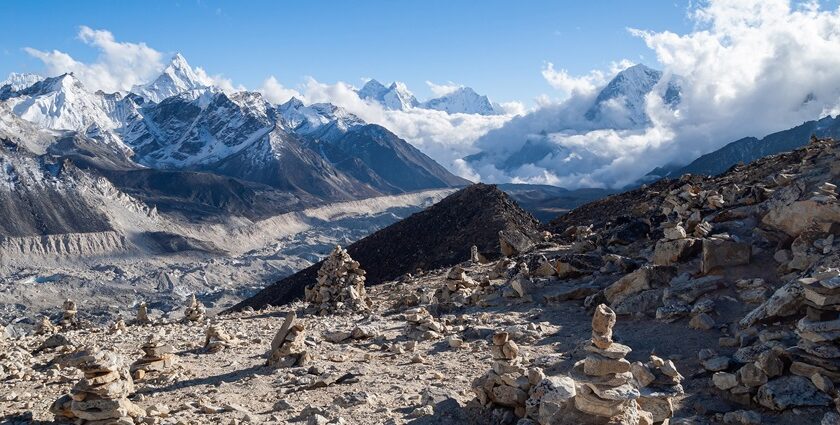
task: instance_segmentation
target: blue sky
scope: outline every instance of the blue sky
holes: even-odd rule
[[[299,1],[295,2],[182,0],[178,2],[100,1],[70,2],[0,2],[0,76],[13,71],[43,71],[43,65],[23,51],[24,47],[65,52],[83,62],[93,61],[99,52],[77,39],[80,25],[111,31],[118,42],[143,42],[164,53],[182,52],[192,65],[203,67],[209,74],[221,74],[249,88],[257,88],[268,75],[274,75],[287,87],[297,87],[307,75],[328,83],[340,80],[359,85],[362,78],[371,77],[384,81],[403,80],[422,99],[432,95],[425,82],[466,84],[498,101],[521,100],[529,104],[537,95],[554,91],[539,73],[547,61],[576,74],[609,67],[610,62],[624,58],[656,66],[653,56],[641,40],[628,34],[626,27],[683,33],[691,30],[692,23],[687,17],[688,0],[668,1],[516,1]]]

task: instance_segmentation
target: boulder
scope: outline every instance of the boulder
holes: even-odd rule
[[[701,268],[702,273],[707,274],[716,269],[749,264],[751,255],[751,245],[746,243],[737,242],[732,240],[712,238],[714,239],[704,239],[702,245]]]
[[[793,281],[786,284],[781,287],[766,301],[745,316],[739,323],[742,328],[746,328],[752,326],[757,323],[764,322],[796,314],[802,306],[804,299],[802,286],[797,282]]]
[[[643,291],[666,286],[676,274],[676,268],[672,266],[645,266],[626,275],[605,289],[604,293],[610,305],[616,305],[632,295]]]
[[[762,223],[782,231],[792,237],[797,237],[805,230],[814,226],[824,232],[829,231],[833,223],[840,222],[840,205],[835,202],[822,202],[811,200],[805,200],[801,201],[797,201],[787,205],[780,205],[773,208],[762,218]]]
[[[700,239],[692,238],[684,238],[686,239],[668,240],[660,240],[655,247],[652,259],[653,264],[665,266],[675,264],[690,259],[699,253],[702,245]]]
[[[796,407],[819,406],[829,406],[832,402],[831,397],[823,393],[816,388],[809,379],[799,376],[784,376],[770,381],[760,387],[756,396],[756,401],[763,406],[773,410],[780,411]]]

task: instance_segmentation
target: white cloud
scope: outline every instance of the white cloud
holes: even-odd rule
[[[44,63],[47,75],[57,75],[71,71],[87,87],[92,90],[103,90],[107,92],[130,89],[133,85],[143,83],[154,77],[162,68],[162,54],[142,43],[117,42],[109,31],[92,29],[85,26],[81,26],[77,37],[84,43],[97,48],[100,52],[97,58],[93,63],[87,64],[77,61],[66,53],[55,50],[47,52],[28,47],[23,50]]]
[[[387,110],[377,103],[364,101],[358,97],[353,86],[343,82],[328,85],[309,77],[304,86],[303,95],[310,103],[329,102],[344,108],[367,122],[381,125],[403,138],[453,172],[472,180],[478,177],[461,158],[477,152],[472,144],[482,135],[493,129],[500,127],[512,117],[508,115],[449,114],[440,111],[415,108],[405,111]]]
[[[262,85],[258,91],[270,102],[276,104],[285,103],[293,97],[295,97],[301,100],[306,101],[302,94],[296,90],[284,87],[273,75],[263,81]]]
[[[203,84],[215,86],[221,89],[226,93],[230,94],[241,91],[247,90],[246,87],[240,84],[234,84],[232,80],[221,74],[210,75],[201,67],[196,67],[194,70],[197,76],[199,77]]]
[[[589,74],[577,77],[573,76],[565,69],[555,69],[554,64],[549,61],[541,72],[546,81],[554,88],[569,96],[576,94],[587,94],[595,91],[596,88],[602,85],[606,82],[606,77],[602,71],[598,70],[592,70]]]
[[[655,54],[666,80],[677,79],[681,87],[681,100],[676,110],[672,110],[660,97],[665,88],[665,81],[660,82],[654,93],[646,97],[645,109],[652,122],[644,128],[619,130],[594,129],[581,119],[598,88],[608,80],[607,76],[629,63],[620,61],[608,71],[593,71],[582,76],[573,76],[549,63],[542,71],[549,84],[570,96],[560,104],[541,99],[539,110],[525,117],[513,119],[501,129],[491,132],[477,142],[477,146],[498,158],[505,158],[531,141],[533,159],[518,168],[500,170],[486,163],[475,165],[484,180],[542,182],[571,187],[592,186],[620,186],[635,181],[656,166],[672,163],[684,163],[742,137],[763,135],[792,127],[840,109],[840,9],[824,10],[815,2],[792,6],[788,0],[712,0],[689,12],[696,28],[687,34],[630,29],[633,35],[640,37]],[[555,147],[549,155],[540,146]]]
[[[441,97],[451,93],[463,87],[462,85],[456,84],[451,81],[443,84],[436,84],[432,82],[427,80],[426,83],[429,88],[436,97]]]

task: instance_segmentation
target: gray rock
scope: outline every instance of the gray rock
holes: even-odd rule
[[[819,406],[829,406],[832,402],[832,398],[818,390],[808,379],[800,376],[785,376],[770,381],[759,388],[756,398],[758,403],[767,408],[780,411],[796,407]]]

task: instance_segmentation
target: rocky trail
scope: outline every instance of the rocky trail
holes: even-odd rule
[[[260,295],[227,314],[213,314],[194,297],[178,315],[148,311],[143,303],[107,327],[96,326],[79,319],[84,311],[72,301],[65,303],[60,320],[40,320],[32,333],[0,341],[0,423],[107,423],[190,424],[194,423],[419,424],[839,424],[840,416],[840,255],[834,245],[840,214],[835,183],[840,182],[840,148],[834,140],[814,140],[803,149],[758,160],[715,177],[684,176],[584,205],[553,221],[540,233],[511,228],[498,232],[498,251],[469,247],[479,242],[463,239],[456,263],[426,269],[413,267],[378,285],[365,285],[368,274],[378,266],[375,254],[363,261],[339,247],[309,273],[302,297],[293,301]],[[390,242],[388,227],[377,238]]]

